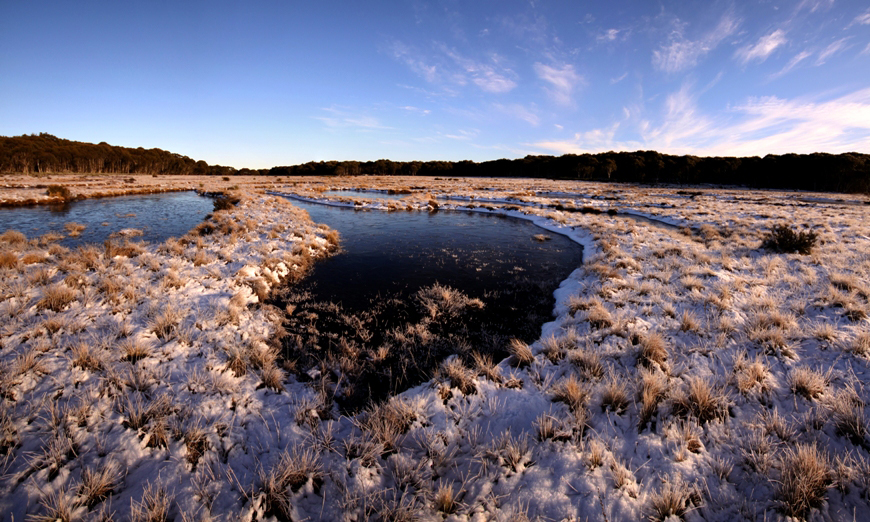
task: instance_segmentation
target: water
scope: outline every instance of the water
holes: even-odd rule
[[[293,201],[293,204],[306,209],[314,222],[326,224],[340,233],[342,252],[316,265],[307,280],[317,298],[330,300],[350,308],[359,308],[378,295],[398,295],[406,297],[423,287],[437,283],[458,288],[471,295],[482,294],[505,285],[510,279],[525,278],[537,281],[562,282],[582,261],[582,247],[563,235],[547,233],[551,240],[539,241],[533,237],[545,231],[528,221],[489,214],[456,211],[391,213],[382,211],[365,211]]]
[[[288,311],[282,356],[300,380],[319,379],[318,389],[326,390],[327,403],[317,411],[329,411],[329,403],[334,400],[344,412],[353,412],[431,378],[445,359],[456,354],[469,368],[478,364],[481,355],[497,362],[507,356],[511,338],[531,342],[539,337],[542,324],[552,318],[554,289],[582,262],[582,247],[562,235],[547,233],[549,240],[539,241],[534,237],[545,232],[528,221],[473,212],[441,211],[435,213],[367,211],[292,201],[308,211],[313,221],[326,224],[340,232],[342,252],[315,264],[310,274],[298,284],[284,288],[273,303]]]
[[[66,237],[58,242],[68,248],[87,243],[101,244],[112,235],[124,229],[142,229],[143,235],[134,239],[152,242],[161,242],[170,237],[182,236],[203,220],[213,209],[213,200],[199,195],[192,191],[188,191],[79,200],[62,205],[38,205],[23,207],[0,207],[0,231],[14,229],[23,233],[29,238],[35,238],[49,232],[61,233]],[[86,226],[79,237],[69,237],[64,225],[71,222]]]
[[[411,194],[390,194],[386,192],[382,192],[361,190],[331,190],[323,192],[324,197],[325,196],[354,197],[364,199],[403,199]]]

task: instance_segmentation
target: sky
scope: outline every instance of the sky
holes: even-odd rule
[[[70,140],[169,150],[213,164],[258,168],[325,160],[486,160],[529,155],[644,150],[704,156],[732,156],[824,152],[870,152],[870,5],[865,0],[727,1],[462,1],[458,0],[359,2],[222,1],[0,1],[0,136],[46,132]]]

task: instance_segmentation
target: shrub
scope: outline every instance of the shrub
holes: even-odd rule
[[[227,210],[234,208],[242,199],[237,195],[233,195],[224,193],[216,197],[214,201],[214,211]]]
[[[60,185],[49,185],[46,191],[46,195],[59,198],[63,200],[71,199],[72,195],[70,191],[67,187]]]
[[[798,253],[804,255],[809,255],[817,240],[817,233],[810,231],[795,232],[786,225],[776,225],[762,243],[762,247],[778,253]]]

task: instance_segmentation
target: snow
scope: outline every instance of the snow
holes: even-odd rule
[[[584,245],[584,260],[555,292],[554,316],[531,347],[536,361],[523,369],[498,361],[499,381],[475,373],[475,392],[466,395],[439,377],[396,396],[414,415],[406,431],[396,435],[394,448],[367,459],[360,448],[381,443],[364,421],[369,413],[323,420],[311,411],[317,392],[285,372],[279,391],[263,385],[270,347],[282,312],[260,304],[261,287],[275,287],[312,257],[327,255],[327,234],[283,198],[247,190],[239,207],[218,218],[243,229],[151,247],[137,258],[101,259],[95,270],[76,269],[62,251],[50,254],[48,263],[1,269],[0,432],[5,459],[0,490],[0,513],[16,520],[48,513],[52,494],[70,499],[74,517],[92,516],[105,506],[125,520],[153,485],[166,488],[172,517],[254,520],[265,516],[269,503],[264,481],[287,455],[314,452],[319,466],[283,492],[286,511],[295,520],[398,518],[410,513],[420,520],[637,520],[661,515],[654,509],[665,490],[680,492],[677,515],[687,520],[774,519],[781,515],[782,481],[789,450],[808,443],[824,450],[828,479],[819,503],[804,513],[810,519],[859,519],[870,509],[870,437],[867,430],[870,270],[868,207],[803,193],[802,199],[825,198],[825,206],[803,206],[793,194],[706,188],[692,199],[664,189],[536,180],[413,181],[432,188],[401,200],[327,201],[310,187],[390,189],[391,179],[346,181],[296,180],[291,198],[374,209],[428,211],[435,193],[441,210],[474,210],[528,219],[550,232],[563,234]],[[811,256],[771,253],[758,247],[771,225],[812,226],[820,238]],[[83,502],[83,471],[115,461],[121,471],[109,500],[97,501],[92,513]],[[49,288],[34,273],[44,266],[56,285],[73,272],[84,278],[74,301],[55,312],[38,304]],[[704,396],[692,394],[694,383],[705,382],[721,407],[707,420],[681,409],[687,394],[696,406]],[[648,425],[641,425],[642,386],[655,375],[665,383]],[[557,387],[574,374],[588,396],[577,411],[557,399]],[[664,364],[642,362],[639,342],[654,332],[663,338],[668,355]],[[616,216],[555,211],[551,196],[581,206],[605,202],[620,211]],[[795,390],[795,377],[807,368],[821,377],[821,392],[810,399]],[[128,426],[131,409],[164,404],[166,409],[136,430]],[[203,430],[209,446],[194,468],[185,436]],[[450,514],[436,511],[436,493],[441,486],[454,488],[458,507]],[[156,320],[169,309],[178,313],[177,329],[167,339],[155,335]],[[610,386],[622,387],[628,403],[623,412],[602,407]],[[137,361],[124,360],[121,345],[125,338],[145,344],[149,353]],[[103,362],[99,370],[75,364],[82,342]],[[109,276],[136,282],[130,294],[106,291]],[[610,322],[592,326],[590,303],[604,307]],[[229,364],[234,352],[244,355],[246,372],[238,377]],[[548,417],[558,423],[558,436],[543,438],[541,427]],[[587,368],[584,357],[597,357],[604,371],[600,377]],[[550,358],[544,343],[563,343],[563,357]],[[624,215],[628,212],[683,228],[661,227]],[[41,246],[7,245],[20,256]],[[197,265],[193,259],[200,250],[212,261]],[[70,440],[75,451],[49,451]],[[846,433],[849,418],[855,419],[855,437]],[[148,444],[160,438],[161,421],[166,444]],[[473,206],[452,204],[461,195]],[[533,195],[513,196],[520,188]]]

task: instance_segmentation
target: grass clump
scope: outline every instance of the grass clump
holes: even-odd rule
[[[62,283],[46,286],[42,297],[37,304],[37,307],[41,309],[48,309],[55,312],[61,312],[64,308],[75,300],[76,292]]]
[[[46,195],[64,200],[69,200],[72,196],[71,191],[67,187],[60,185],[49,185],[46,191]]]
[[[828,488],[833,484],[828,457],[814,445],[804,444],[799,444],[794,448],[786,449],[781,460],[781,475],[775,494],[780,509],[785,515],[804,519],[811,509],[821,507],[825,501]]]
[[[804,231],[796,232],[785,225],[777,225],[771,229],[769,234],[762,243],[762,247],[777,253],[798,253],[802,255],[806,255],[810,254],[817,241],[818,235],[812,231]]]

